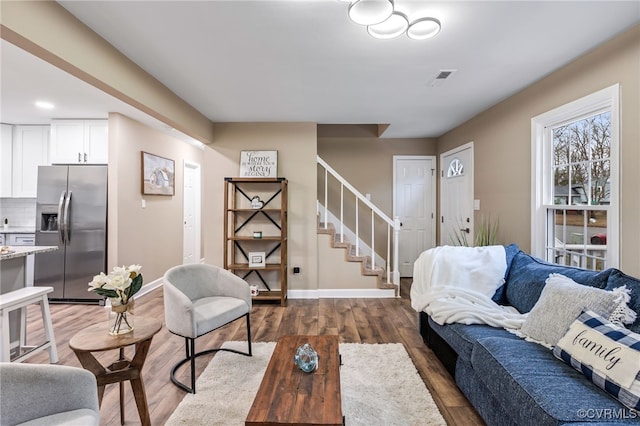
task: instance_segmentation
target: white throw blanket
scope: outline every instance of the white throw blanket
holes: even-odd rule
[[[520,329],[526,318],[526,314],[520,314],[515,308],[498,305],[491,298],[495,292],[504,282],[503,278],[506,270],[505,250],[503,246],[471,247],[459,247],[441,246],[423,252],[414,264],[413,282],[410,293],[412,306],[416,311],[424,311],[436,322],[441,325],[456,322],[466,324],[483,324],[510,329]]]

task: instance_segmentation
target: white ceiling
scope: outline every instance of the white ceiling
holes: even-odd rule
[[[243,1],[59,1],[66,9],[214,122],[305,121],[326,124],[391,124],[383,137],[437,137],[536,81],[640,21],[640,1],[419,1],[395,0],[396,8],[406,13],[411,20],[426,13],[442,21],[442,32],[432,40],[416,41],[403,37],[391,40],[371,39],[365,28],[351,22],[347,16],[348,3],[335,0]],[[2,46],[2,106],[0,118],[3,122],[24,123],[47,115],[33,116],[29,101],[47,88],[59,108],[47,114],[57,117],[105,115],[109,111],[120,111],[127,106],[87,85],[3,42]],[[457,70],[440,88],[429,84],[441,70]]]
[[[86,83],[17,47],[3,40],[0,43],[1,71],[0,75],[1,89],[0,122],[12,124],[48,124],[52,118],[107,118],[109,112],[119,112],[137,119],[147,120],[147,115]],[[52,110],[39,109],[33,105],[37,101],[47,101],[55,104],[56,108]]]

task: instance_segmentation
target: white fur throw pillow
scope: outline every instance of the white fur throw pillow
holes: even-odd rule
[[[637,314],[626,305],[630,298],[628,289],[624,286],[611,291],[602,290],[597,288],[579,284],[567,277],[560,274],[550,274],[538,301],[529,313],[520,332],[530,340],[536,341],[547,346],[555,346],[565,334],[574,320],[580,315],[583,310],[590,310],[614,323],[633,323]]]

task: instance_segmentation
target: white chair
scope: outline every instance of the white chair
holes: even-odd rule
[[[86,426],[99,425],[99,409],[96,379],[92,373],[86,370],[68,366],[12,363],[0,363],[0,425],[17,425],[25,423],[32,425],[52,426],[57,425],[79,425]]]
[[[195,393],[195,357],[218,351],[228,351],[252,357],[250,323],[251,297],[248,283],[231,272],[215,266],[202,264],[188,264],[174,267],[166,272],[163,284],[166,328],[172,333],[185,338],[185,357],[172,368],[170,378],[175,385],[188,392]],[[248,341],[248,353],[224,348],[211,349],[195,353],[195,339],[242,317],[246,317]],[[191,363],[191,388],[175,379],[175,371],[187,362]]]

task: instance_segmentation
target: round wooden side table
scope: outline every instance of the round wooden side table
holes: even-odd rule
[[[136,316],[134,330],[129,333],[115,336],[109,335],[107,324],[103,322],[89,327],[78,332],[69,340],[69,345],[76,355],[84,368],[92,372],[96,377],[97,381],[99,404],[101,404],[106,384],[119,383],[120,389],[120,410],[121,424],[124,424],[124,381],[130,381],[142,425],[147,426],[151,425],[146,395],[142,378],[141,372],[145,362],[153,336],[162,329],[162,323],[158,320]],[[105,351],[119,349],[119,358],[110,365],[106,367],[99,363],[92,353]],[[131,345],[135,345],[135,354],[131,360],[124,357],[124,348]]]

